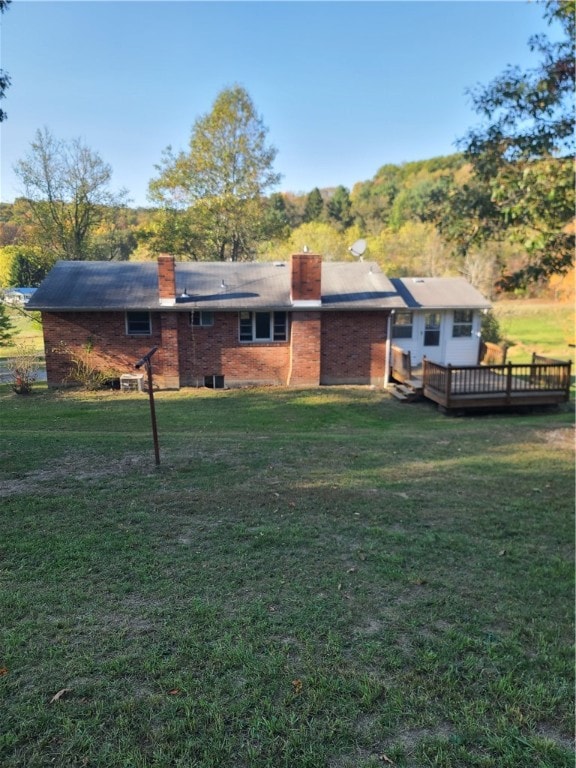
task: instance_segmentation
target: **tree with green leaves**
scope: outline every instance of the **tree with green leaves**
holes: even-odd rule
[[[349,249],[351,243],[360,238],[360,230],[354,225],[344,232],[324,221],[314,221],[305,223],[294,229],[286,240],[271,242],[266,253],[261,255],[265,260],[283,261],[288,260],[292,254],[301,252],[306,248],[312,253],[322,254],[326,260],[353,261],[354,257],[350,254]]]
[[[444,190],[452,183],[453,177],[447,176],[434,177],[430,175],[408,186],[403,187],[396,196],[390,210],[389,225],[395,231],[408,221],[416,221],[425,222],[429,220],[430,212],[436,198],[444,196]]]
[[[306,223],[320,220],[324,211],[324,200],[320,191],[316,186],[307,196],[304,211],[304,222]]]
[[[263,238],[262,227],[266,212],[265,193],[279,183],[280,177],[273,169],[277,149],[266,144],[267,130],[250,96],[243,87],[236,85],[221,92],[216,99],[210,112],[197,119],[192,130],[188,151],[175,154],[171,147],[167,148],[157,169],[159,173],[149,184],[150,200],[168,210],[183,210],[189,218],[189,228],[196,233],[196,245],[189,257],[218,260],[240,260],[252,257],[258,241]]]
[[[263,233],[267,240],[277,239],[281,241],[286,239],[290,236],[291,230],[289,212],[285,197],[280,193],[274,193],[266,200],[265,211],[265,215],[263,221]]]
[[[11,254],[11,261],[9,277],[9,282],[10,286],[38,287],[52,267],[54,263],[52,259],[47,259],[40,249],[23,246],[7,246],[4,250]]]
[[[190,259],[197,260],[195,255],[204,248],[204,240],[195,228],[192,215],[187,211],[163,207],[154,213],[148,222],[139,228],[137,232],[137,238],[140,245],[148,249],[151,254],[169,253],[180,259]]]
[[[336,189],[328,201],[326,207],[326,213],[328,221],[334,224],[338,229],[343,230],[352,225],[354,221],[354,217],[352,213],[352,206],[349,191],[344,185],[339,185]]]
[[[569,270],[574,254],[574,170],[575,10],[572,0],[548,0],[544,3],[546,20],[562,30],[562,38],[553,43],[543,34],[530,39],[530,48],[540,54],[541,62],[538,67],[525,71],[512,66],[487,86],[471,91],[474,108],[485,119],[481,125],[470,130],[460,143],[466,158],[473,164],[474,178],[468,189],[452,195],[455,208],[445,219],[458,217],[467,203],[475,203],[469,208],[479,215],[477,230],[469,240],[474,245],[487,233],[511,233],[516,239],[521,238],[529,256],[527,263],[518,271],[503,278],[503,287],[516,287]]]
[[[447,179],[456,180],[463,174],[465,162],[461,153],[445,156],[438,156],[430,159],[399,164],[387,164],[379,168],[373,179],[355,184],[350,195],[354,219],[366,235],[378,236],[383,228],[390,227],[397,229],[408,221],[426,221],[430,216],[424,214],[431,194],[437,194],[436,186],[444,184]]]
[[[14,330],[14,328],[7,311],[6,305],[0,300],[0,346],[6,346],[10,344]]]
[[[462,181],[458,181],[454,178],[448,178],[434,186],[427,198],[426,205],[420,207],[420,220],[433,223],[443,238],[452,245],[455,257],[463,260],[470,249],[481,247],[486,243],[503,238],[504,222],[492,197],[490,187],[471,173]],[[402,195],[398,195],[401,202]]]
[[[93,239],[97,230],[101,238],[106,229],[113,230],[119,209],[126,204],[126,192],[113,193],[110,188],[112,173],[111,167],[103,161],[99,154],[90,149],[79,139],[67,142],[58,139],[47,129],[37,131],[28,156],[16,163],[15,172],[23,186],[24,202],[24,211],[33,244],[39,246],[54,258],[73,260],[84,260],[96,257]]]
[[[2,69],[0,69],[0,100],[5,98],[6,93],[5,93],[9,86],[11,81],[9,75]],[[11,2],[11,0],[0,0],[0,13],[4,13],[8,6]],[[6,119],[7,115],[4,110],[0,109],[0,123]]]

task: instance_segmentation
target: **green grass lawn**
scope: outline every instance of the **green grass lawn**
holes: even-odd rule
[[[0,563],[1,592],[0,657],[0,764],[5,768],[81,767],[118,768],[366,768],[385,765],[403,767],[556,768],[573,766],[573,558],[574,548],[573,419],[568,407],[542,414],[446,418],[428,404],[404,405],[371,388],[161,392],[156,398],[162,464],[156,469],[145,394],[50,392],[38,385],[31,396],[19,396],[0,386]]]
[[[15,354],[17,345],[24,345],[32,347],[36,353],[44,353],[42,328],[38,318],[39,313],[27,313],[17,308],[7,306],[7,313],[10,321],[13,327],[13,335],[10,344],[4,347],[0,346],[0,359],[9,357]]]
[[[507,300],[494,303],[494,310],[499,322],[503,337],[511,346],[508,353],[508,359],[512,362],[530,362],[532,352],[559,359],[575,361],[575,353],[574,344],[576,340],[574,306],[570,304],[545,302],[540,300],[527,300],[513,301]]]

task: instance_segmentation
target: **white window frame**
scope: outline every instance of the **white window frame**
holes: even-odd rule
[[[195,310],[190,312],[190,325],[195,328],[200,327],[212,327],[214,324],[214,313],[210,311]]]
[[[288,341],[288,313],[284,311],[245,311],[239,313],[239,324],[238,326],[240,343],[282,343]],[[268,333],[266,336],[262,335],[262,324],[265,315],[268,315]],[[249,330],[250,338],[248,338],[248,328]]]
[[[474,319],[473,310],[463,309],[458,310],[454,310],[453,320],[452,337],[455,338],[471,338],[473,334],[473,325]],[[470,319],[460,319],[464,316]]]
[[[412,339],[413,335],[414,317],[413,312],[401,311],[396,313],[393,315],[392,328],[392,339]],[[399,318],[408,318],[410,322],[400,323],[397,322]],[[399,329],[409,331],[409,333],[398,333]]]
[[[144,311],[127,311],[125,314],[125,319],[126,335],[133,336],[150,336],[152,333],[152,328],[151,313]],[[147,317],[147,328],[135,330],[131,327],[131,322],[140,323],[144,325],[143,315]],[[137,320],[132,316],[139,315],[142,319]]]
[[[439,347],[441,339],[442,317],[441,312],[436,311],[425,312],[424,319],[424,347]]]

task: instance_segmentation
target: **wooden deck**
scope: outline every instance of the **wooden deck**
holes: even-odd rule
[[[442,410],[459,410],[514,407],[519,406],[544,406],[560,404],[569,400],[571,380],[571,363],[533,355],[531,364],[495,364],[471,366],[446,366],[424,359],[422,371],[412,369],[409,354],[398,348],[393,348],[392,373],[394,378],[430,400],[437,403]]]
[[[524,406],[555,405],[569,401],[571,362],[558,361],[542,363],[493,365],[481,366],[444,366],[424,360],[422,383],[422,394],[446,410],[461,409]]]

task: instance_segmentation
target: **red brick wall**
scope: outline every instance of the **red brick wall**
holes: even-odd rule
[[[372,384],[382,386],[384,382],[385,352],[387,323],[387,314],[383,312],[325,312],[322,316],[322,339],[320,384]]]
[[[160,374],[158,378],[159,386],[166,389],[178,389],[180,385],[179,338],[179,319],[178,314],[171,312],[162,312],[160,316],[161,337],[160,348],[156,354],[159,358],[159,362],[153,359],[153,366],[158,365]]]
[[[321,284],[322,256],[314,254],[296,254],[291,257],[291,296],[293,300],[312,300],[319,301],[321,297]]]
[[[239,321],[237,312],[214,313],[214,325],[209,327],[190,327],[188,312],[179,315],[179,347],[181,380],[182,386],[194,386],[203,385],[205,376],[215,375],[225,375],[225,386],[256,384],[265,384],[286,385],[289,362],[289,342],[257,343],[239,343]]]
[[[43,313],[43,327],[48,383],[54,386],[63,384],[70,370],[69,360],[67,356],[57,351],[62,345],[72,350],[80,351],[90,342],[93,346],[90,360],[103,369],[113,369],[117,374],[134,372],[134,363],[154,346],[161,344],[160,315],[152,313],[152,336],[126,336],[125,312],[98,313],[94,312],[75,313]],[[161,372],[156,356],[153,360],[154,366],[154,373]]]
[[[158,256],[158,287],[160,300],[174,300],[176,295],[175,272],[175,262],[173,256],[163,254]]]
[[[291,332],[291,350],[290,369],[288,377],[288,384],[292,386],[318,386],[320,382],[321,323],[321,316],[319,311],[299,311],[292,313]]]
[[[239,343],[238,312],[215,313],[213,327],[190,327],[189,312],[152,312],[152,336],[126,336],[124,312],[96,313],[43,313],[43,321],[48,380],[51,385],[62,385],[69,369],[67,356],[53,352],[62,343],[72,349],[82,349],[89,340],[93,345],[92,359],[105,369],[114,369],[118,374],[134,372],[134,363],[154,345],[160,348],[152,360],[155,379],[161,387],[194,386],[203,385],[205,376],[216,374],[225,376],[225,385],[265,384],[307,386],[344,383],[383,384],[386,332],[386,314],[379,312],[335,312],[299,311],[291,313],[290,341],[269,343]]]

